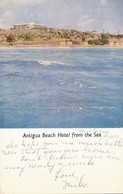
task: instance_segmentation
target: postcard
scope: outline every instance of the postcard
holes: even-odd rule
[[[0,0],[0,151],[0,192],[3,194],[28,194],[83,193],[123,193],[123,188],[122,183],[123,177],[122,173],[123,169],[123,104],[123,33],[122,14],[123,0],[12,0]]]
[[[122,182],[123,178],[123,130],[115,128],[111,129],[97,128],[99,129],[80,129],[75,128],[67,129],[58,129],[54,128],[50,129],[43,128],[34,130],[30,129],[5,129],[0,131],[1,143],[1,194],[47,194],[51,193],[56,194],[60,193],[64,194],[67,193],[71,194],[76,193],[76,194],[95,193],[123,193],[123,186]]]

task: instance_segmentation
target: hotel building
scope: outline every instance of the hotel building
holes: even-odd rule
[[[25,23],[27,24],[18,24],[12,25],[14,26],[10,29],[28,29],[39,28],[43,28],[45,27],[41,24],[29,23]]]

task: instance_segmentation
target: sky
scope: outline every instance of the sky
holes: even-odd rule
[[[25,23],[35,22],[36,23],[42,24],[48,27],[59,28],[68,28],[75,29],[81,31],[87,31],[108,32],[114,34],[118,33],[123,34],[123,18],[122,14],[123,6],[123,0],[0,0],[0,28],[7,28],[13,26],[14,24]]]

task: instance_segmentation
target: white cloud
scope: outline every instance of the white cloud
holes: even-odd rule
[[[83,15],[85,16],[81,17],[77,23],[77,26],[82,27],[80,26],[85,26],[85,27],[90,24],[96,21],[95,20],[95,19],[90,17],[89,15]]]

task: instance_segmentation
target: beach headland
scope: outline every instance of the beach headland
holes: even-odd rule
[[[60,29],[48,28],[44,26],[40,29],[41,28],[25,29],[9,29],[0,31],[0,48],[51,48],[123,48],[123,36],[122,34],[114,35],[107,33],[89,32],[81,32],[76,30],[70,29]]]

